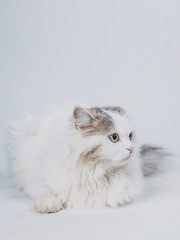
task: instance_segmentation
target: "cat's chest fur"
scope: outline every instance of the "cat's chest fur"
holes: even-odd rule
[[[92,162],[88,159],[82,161],[81,156],[77,165],[77,169],[74,173],[74,177],[70,186],[69,185],[69,190],[64,200],[66,203],[66,207],[70,209],[102,209],[108,207],[117,207],[126,203],[131,202],[135,198],[139,196],[142,192],[143,184],[143,180],[140,167],[137,162],[135,163],[136,160],[127,166],[121,167],[112,167],[106,162]]]

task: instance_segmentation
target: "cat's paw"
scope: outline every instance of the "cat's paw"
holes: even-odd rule
[[[35,208],[37,212],[42,213],[54,213],[59,211],[63,209],[63,205],[61,201],[57,198],[53,196],[51,197],[46,197],[38,199],[35,203]]]

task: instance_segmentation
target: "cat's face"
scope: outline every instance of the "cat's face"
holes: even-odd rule
[[[135,139],[134,132],[131,125],[129,120],[126,115],[125,111],[119,107],[115,107],[93,108],[85,109],[80,107],[76,107],[73,114],[75,122],[76,127],[79,133],[83,138],[84,142],[86,143],[87,149],[84,149],[84,157],[90,161],[102,160],[112,161],[118,165],[125,165],[130,159],[134,151]]]

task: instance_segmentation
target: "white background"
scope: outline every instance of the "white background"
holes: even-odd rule
[[[140,143],[153,143],[161,145],[169,149],[173,153],[179,156],[180,150],[179,144],[180,134],[180,113],[179,109],[180,97],[180,0],[174,0],[118,0],[80,0],[61,0],[57,1],[37,0],[0,0],[0,7],[0,170],[7,168],[5,148],[7,125],[7,121],[21,116],[25,111],[40,112],[44,110],[46,105],[68,99],[73,99],[98,106],[114,104],[122,106],[126,108],[134,120]],[[132,216],[129,209],[127,218]],[[156,239],[171,235],[165,234]],[[83,236],[79,231],[78,239]],[[91,239],[95,238],[90,233]],[[106,222],[105,228],[109,227]],[[12,240],[16,239],[13,234]],[[3,239],[9,235],[5,234]],[[170,202],[168,206],[174,204]],[[125,215],[127,210],[123,210]],[[143,220],[140,215],[139,219]]]

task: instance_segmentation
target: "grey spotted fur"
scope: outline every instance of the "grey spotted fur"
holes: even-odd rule
[[[154,173],[158,170],[159,165],[161,164],[161,160],[162,160],[171,155],[171,154],[168,153],[164,148],[147,144],[143,145],[142,145],[140,149],[140,156],[142,159],[142,167],[144,176],[148,176]]]

